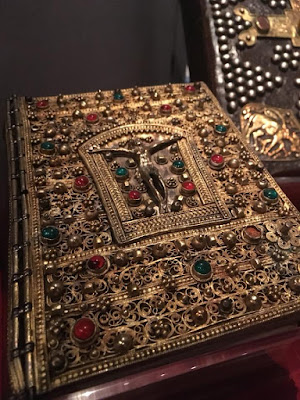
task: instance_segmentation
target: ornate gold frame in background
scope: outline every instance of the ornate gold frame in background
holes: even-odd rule
[[[33,395],[48,392],[61,386],[179,349],[186,348],[267,322],[278,322],[282,319],[298,317],[300,284],[299,271],[299,214],[247,145],[204,84],[172,85],[93,93],[36,99],[12,98],[8,103],[7,139],[10,157],[11,201],[9,339],[10,375],[14,394],[30,391]],[[142,204],[135,208],[125,202],[127,194],[113,176],[117,162],[89,152],[94,145],[108,148],[128,145],[127,135],[129,130],[134,139],[154,143],[171,134],[181,134],[184,140],[173,148],[164,150],[167,166],[157,165],[167,182],[174,161],[183,159],[186,175],[171,176],[173,203],[179,201],[179,209],[162,216],[144,191]],[[88,340],[78,340],[73,328],[83,316],[96,328]],[[90,269],[88,261],[93,255],[102,255],[107,267],[101,272]],[[194,196],[182,194],[183,182],[193,178],[196,187]],[[56,240],[43,237],[40,232],[47,226],[57,227],[59,234]],[[77,176],[89,176],[87,188],[73,187]],[[203,212],[210,210],[212,219],[203,220]],[[152,215],[145,217],[147,207],[151,208]],[[53,145],[42,146],[45,140]],[[133,223],[134,231],[126,230]],[[110,193],[107,185],[113,185]]]

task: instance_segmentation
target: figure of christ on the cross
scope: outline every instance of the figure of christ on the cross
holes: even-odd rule
[[[143,181],[147,188],[148,193],[153,202],[158,206],[160,213],[164,213],[169,212],[168,203],[168,196],[166,187],[162,177],[158,169],[152,162],[151,157],[156,153],[174,144],[178,141],[182,139],[182,137],[173,137],[152,146],[144,146],[140,140],[132,140],[133,145],[131,150],[124,148],[116,148],[90,150],[89,153],[100,153],[104,154],[111,153],[116,157],[125,157],[133,159],[136,162],[137,168]]]

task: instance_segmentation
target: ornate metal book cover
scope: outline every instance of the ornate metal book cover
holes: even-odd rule
[[[172,85],[42,98],[13,98],[8,101],[7,139],[10,162],[11,199],[9,341],[10,374],[14,393],[42,394],[69,384],[182,349],[193,347],[257,327],[259,331],[264,323],[277,323],[298,318],[300,285],[298,254],[299,246],[299,214],[268,173],[204,84],[197,83],[189,85]]]

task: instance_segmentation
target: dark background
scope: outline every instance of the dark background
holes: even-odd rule
[[[46,96],[61,93],[71,93],[130,87],[137,85],[150,85],[183,81],[185,72],[186,58],[182,20],[179,1],[175,0],[51,0],[44,1],[28,0],[0,0],[0,98],[6,98],[13,93],[19,95]]]

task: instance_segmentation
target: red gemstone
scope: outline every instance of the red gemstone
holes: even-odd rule
[[[85,341],[91,338],[95,332],[95,328],[96,328],[94,323],[91,319],[87,318],[80,318],[75,324],[73,328],[73,333],[75,338],[79,340]]]
[[[166,113],[167,113],[171,112],[172,108],[169,104],[165,104],[160,107],[161,112]]]
[[[186,190],[189,191],[194,191],[195,189],[195,184],[193,182],[189,181],[186,181],[182,183],[182,187]]]
[[[128,195],[129,199],[132,200],[140,200],[141,196],[141,193],[139,191],[135,190],[131,190]]]
[[[86,118],[87,122],[93,123],[98,121],[99,117],[98,118],[98,114],[94,113],[91,113],[87,115]]]
[[[86,188],[89,184],[89,178],[85,176],[80,176],[75,179],[75,186],[80,189]]]
[[[245,228],[245,232],[249,238],[250,237],[252,239],[260,239],[261,235],[261,231],[259,229],[254,226],[249,226]]]
[[[97,270],[101,270],[104,266],[106,262],[104,257],[102,256],[96,255],[92,257],[91,257],[88,262],[88,267],[91,269]]]
[[[211,156],[211,161],[216,164],[222,164],[224,163],[224,159],[222,155],[218,154],[215,154]]]
[[[192,85],[187,85],[186,84],[185,89],[187,92],[193,92],[191,93],[195,92],[195,87]]]
[[[49,104],[48,100],[44,99],[45,100],[41,100],[36,103],[36,107],[40,109],[43,109],[48,107],[49,105]]]

